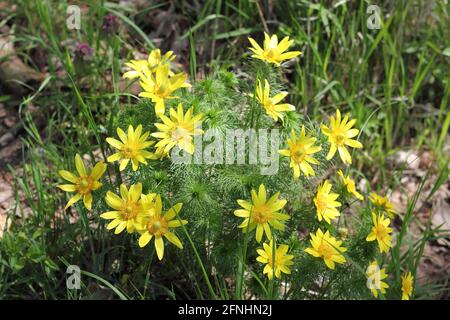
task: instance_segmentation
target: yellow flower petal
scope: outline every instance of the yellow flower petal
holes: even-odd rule
[[[172,232],[168,231],[169,232],[166,232],[164,236],[173,244],[182,250],[183,246],[181,242],[178,237],[174,234]]]
[[[87,176],[86,170],[84,165],[79,154],[76,154],[75,159],[75,164],[77,171],[80,176]]]
[[[160,237],[155,237],[155,247],[157,254],[159,260],[162,260],[164,255],[164,243],[162,237],[158,236]]]
[[[123,222],[120,222],[116,228],[114,233],[117,234],[121,233],[126,227],[127,226],[127,222],[125,221],[121,221]]]
[[[75,195],[69,199],[69,200],[65,207],[65,210],[72,205],[81,199],[81,194],[77,194]]]
[[[75,175],[68,171],[64,170],[60,170],[59,172],[58,170],[59,175],[64,179],[68,181],[73,183],[77,183],[78,178]]]
[[[139,239],[139,245],[141,248],[147,245],[152,238],[152,235],[148,232],[146,232],[142,234]]]
[[[68,192],[72,192],[76,191],[76,186],[72,184],[66,184],[62,185],[58,185],[58,189],[59,188],[64,191]]]
[[[106,170],[107,166],[102,162],[98,162],[94,167],[92,170],[90,175],[93,180],[99,180],[102,176]]]
[[[89,210],[93,209],[92,208],[92,194],[90,193],[83,195],[83,200],[85,207]]]

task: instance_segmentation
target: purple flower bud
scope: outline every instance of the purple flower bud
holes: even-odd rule
[[[102,31],[106,33],[107,34],[112,34],[117,32],[119,28],[120,25],[119,20],[114,14],[110,13],[109,14],[105,16],[102,27],[101,26]]]
[[[93,49],[86,43],[82,42],[78,42],[76,45],[75,50],[75,58],[79,59],[80,60],[88,60],[92,58],[93,53]]]

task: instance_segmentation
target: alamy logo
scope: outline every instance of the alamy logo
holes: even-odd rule
[[[217,164],[236,165],[250,164],[259,165],[261,174],[264,175],[273,175],[277,173],[279,168],[279,157],[278,152],[280,143],[279,130],[275,129],[268,130],[266,129],[226,129],[225,132],[215,129],[209,129],[202,135],[198,135],[194,137],[194,153],[192,155],[177,147],[172,148],[171,157],[173,163],[182,164]]]
[[[71,5],[67,7],[66,13],[67,17],[66,21],[66,25],[69,30],[80,30],[81,28],[81,11],[79,6],[75,5]]]
[[[376,29],[380,29],[381,27],[381,11],[379,6],[375,5],[371,5],[367,7],[366,13],[370,15],[367,20],[367,28],[371,30]]]
[[[67,268],[66,272],[69,276],[67,277],[66,284],[67,289],[73,290],[71,289],[79,290],[81,287],[81,271],[78,265],[69,265]]]

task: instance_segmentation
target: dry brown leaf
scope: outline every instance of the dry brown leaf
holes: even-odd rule
[[[45,77],[43,74],[25,65],[21,59],[17,55],[14,48],[14,40],[12,35],[2,35],[0,38],[0,82],[10,89],[14,94],[23,95],[26,91],[26,90],[21,83],[27,83],[31,81],[41,82]]]

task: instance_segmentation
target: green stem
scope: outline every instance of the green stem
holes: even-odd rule
[[[269,294],[270,292],[270,299],[276,299],[276,297],[274,297],[275,281],[275,273],[276,265],[275,267],[276,255],[276,242],[275,235],[272,235],[272,278],[268,281],[270,281]]]
[[[185,226],[181,223],[181,219],[178,217],[179,220],[181,224],[181,226],[193,250],[196,257],[198,263],[202,271],[205,280],[209,291],[214,300],[218,299],[215,293],[208,276],[199,254],[193,242],[191,237],[189,235]]]
[[[239,261],[237,278],[235,295],[237,300],[238,299],[242,299],[243,284],[244,280],[245,266],[246,257],[247,253],[248,241],[248,233],[246,232],[244,236],[244,244],[242,248],[242,259]]]
[[[248,234],[250,230],[250,223],[252,216],[252,210],[250,210],[249,221],[247,226],[245,230],[244,240],[244,244],[242,250],[242,259],[239,263],[238,273],[237,277],[236,290],[235,294],[237,299],[242,299],[242,295],[244,278],[245,268],[245,264],[247,252],[248,243],[249,239]],[[251,195],[251,190],[250,193]]]
[[[142,299],[145,300],[146,292],[148,287],[150,275],[150,271],[153,258],[154,254],[154,252],[155,251],[151,250],[150,258],[147,263],[147,269],[146,276],[144,284],[144,290],[142,295]]]

